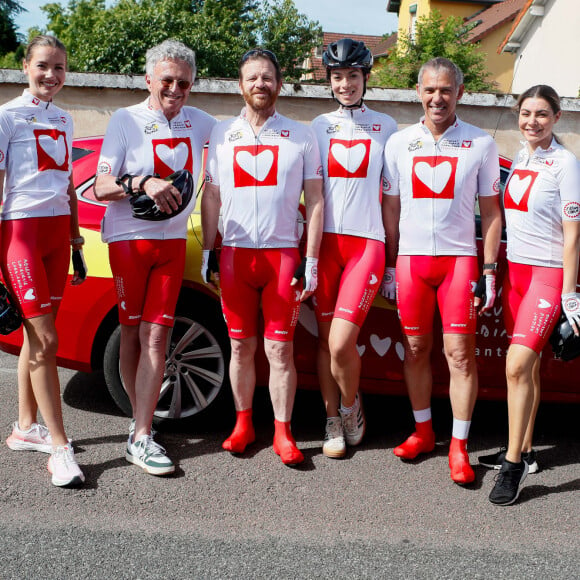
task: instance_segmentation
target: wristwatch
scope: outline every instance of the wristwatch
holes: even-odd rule
[[[73,238],[70,241],[71,245],[83,245],[85,242],[85,240],[83,236],[79,236],[81,237]]]
[[[496,271],[498,266],[498,263],[496,262],[492,263],[484,263],[483,266],[483,270],[491,270]]]

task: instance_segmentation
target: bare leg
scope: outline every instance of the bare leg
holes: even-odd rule
[[[243,453],[248,445],[256,440],[252,420],[252,409],[256,378],[255,373],[255,356],[257,345],[257,337],[252,337],[245,339],[231,339],[230,379],[236,411],[236,423],[231,435],[221,444],[224,449],[233,453]]]
[[[444,339],[445,354],[449,366],[450,376],[450,399],[454,418],[466,421],[470,421],[477,396],[478,386],[478,381],[475,357],[475,335],[445,334]]]
[[[137,440],[144,435],[150,435],[154,412],[158,401],[165,369],[165,357],[167,345],[167,338],[171,327],[143,321],[139,326],[140,357],[135,378],[135,398],[134,415],[136,423],[134,439]]]
[[[325,407],[327,417],[337,417],[340,403],[340,390],[338,385],[331,372],[331,356],[328,342],[331,326],[331,322],[318,322],[318,346],[319,344],[317,362],[318,376],[323,400]]]
[[[432,376],[430,358],[433,341],[432,334],[417,336],[406,336],[404,341],[405,347],[404,374],[413,411],[420,411],[430,408],[432,385]],[[414,459],[418,454],[433,451],[435,444],[435,437],[432,427],[432,421],[430,419],[423,422],[416,422],[415,431],[407,440],[393,450],[395,455],[404,459]]]
[[[280,457],[283,463],[289,465],[294,465],[302,462],[304,458],[302,454],[298,449],[291,432],[290,423],[297,385],[297,378],[293,355],[293,342],[283,342],[264,339],[265,352],[269,362],[270,370],[269,389],[275,416],[275,432],[273,446],[274,450]]]
[[[18,422],[20,429],[27,431],[37,420],[38,406],[34,394],[30,377],[29,362],[30,364],[30,352],[27,332],[23,331],[23,342],[18,362],[18,391],[19,413]]]
[[[133,417],[135,416],[136,402],[135,388],[137,371],[141,354],[141,349],[139,337],[139,325],[131,326],[125,325],[121,325],[120,362],[120,367],[123,384],[129,398],[132,407]]]
[[[24,330],[27,337],[29,360],[28,368],[35,401],[51,435],[54,446],[66,445],[68,443],[63,424],[60,387],[56,361],[56,354],[58,347],[58,339],[54,321],[54,317],[52,313],[29,319],[24,321]],[[30,395],[24,385],[25,396],[30,404]],[[31,408],[26,412],[31,415]]]
[[[524,437],[522,448],[522,452],[531,452],[533,445],[533,436],[536,418],[540,402],[541,397],[540,368],[541,360],[539,356],[535,364],[534,362],[532,373],[533,388],[534,394],[532,407],[530,417]]]
[[[506,460],[518,464],[521,460],[521,453],[525,435],[529,425],[534,403],[534,382],[533,377],[534,367],[538,361],[539,357],[532,349],[518,344],[511,344],[508,350],[506,365],[506,374],[508,389],[508,404],[509,436],[508,449],[506,453]]]
[[[359,388],[361,364],[360,356],[356,348],[356,344],[360,331],[360,327],[353,323],[339,318],[334,318],[331,324],[329,343],[331,358],[331,372],[340,389],[343,407],[351,407],[354,403]]]

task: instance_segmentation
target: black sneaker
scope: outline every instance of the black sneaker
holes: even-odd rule
[[[492,469],[499,470],[505,458],[507,449],[503,446],[499,451],[493,454],[478,457],[479,464]],[[528,474],[533,474],[539,472],[539,466],[536,459],[536,454],[533,449],[529,452],[522,452],[521,459],[528,464]]]
[[[511,505],[516,501],[519,495],[521,486],[527,475],[528,471],[528,465],[524,460],[517,464],[504,460],[499,473],[495,479],[495,484],[489,496],[490,502],[499,505]]]

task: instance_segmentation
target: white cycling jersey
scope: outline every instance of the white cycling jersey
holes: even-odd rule
[[[432,255],[472,256],[477,254],[475,238],[475,206],[478,196],[490,196],[499,195],[499,159],[496,145],[491,136],[482,130],[457,119],[437,141],[422,121],[398,132],[389,139],[385,148],[385,162],[383,185],[383,193],[387,195],[399,195],[401,204],[399,255]]]
[[[97,174],[108,174],[120,177],[125,174],[136,175],[148,175],[157,174],[163,179],[178,170],[186,169],[191,172],[196,184],[202,165],[203,148],[217,119],[196,108],[184,106],[176,117],[169,122],[162,111],[150,108],[148,99],[140,104],[117,110],[111,117],[102,146]],[[195,196],[190,203],[190,207],[171,219],[160,221],[145,221],[132,217],[129,197],[109,202],[102,224],[102,237],[104,242],[139,239],[167,239],[186,238],[187,220],[195,205]]]
[[[388,115],[370,110],[364,104],[361,108],[349,109],[341,107],[336,111],[316,117],[312,123],[312,127],[317,137],[321,155],[324,175],[324,232],[350,235],[383,241],[385,236],[381,208],[381,181],[383,169],[385,144],[390,135],[397,130],[396,122]]]
[[[8,220],[35,217],[45,217],[71,214],[68,191],[72,166],[72,151],[73,123],[71,115],[50,102],[41,101],[26,89],[23,94],[0,107],[0,170],[5,170],[4,197],[2,209],[2,220]]]
[[[244,108],[240,116],[218,123],[212,132],[206,167],[206,181],[219,186],[222,206],[223,232],[223,245],[247,248],[278,248],[297,247],[299,240],[297,214],[304,180],[323,178],[319,150],[315,136],[311,128],[274,112],[256,136],[246,117]]]
[[[545,150],[538,147],[532,154],[525,143],[513,163],[504,193],[504,202],[507,236],[507,256],[509,261],[530,265],[561,268],[563,264],[563,221],[580,221],[580,164],[575,155],[553,140],[549,148]]]

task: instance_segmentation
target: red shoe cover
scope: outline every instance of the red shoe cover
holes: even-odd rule
[[[252,408],[241,411],[237,411],[237,415],[236,424],[232,433],[229,438],[224,441],[222,445],[223,449],[232,453],[236,453],[240,454],[244,452],[247,446],[255,441],[255,433],[252,421]]]
[[[290,422],[281,422],[275,419],[275,431],[273,444],[273,448],[276,454],[279,455],[283,463],[287,465],[295,465],[303,462],[304,457],[300,450],[297,448],[296,443],[291,433]]]
[[[450,445],[449,456],[450,475],[452,480],[456,483],[461,484],[467,484],[473,482],[475,478],[475,474],[469,462],[469,459],[466,448],[467,443],[467,439],[459,439],[452,437]]]
[[[405,459],[414,459],[421,453],[425,453],[433,451],[435,444],[435,435],[432,428],[432,419],[421,423],[416,423],[416,431],[404,442],[393,450],[394,454],[399,457]]]

